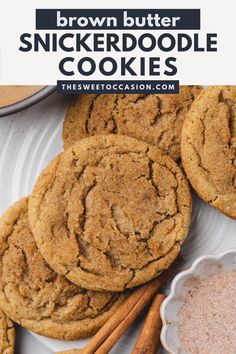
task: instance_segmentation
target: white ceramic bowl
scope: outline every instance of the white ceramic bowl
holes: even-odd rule
[[[163,322],[163,326],[161,334],[161,341],[163,346],[168,353],[175,354],[186,354],[179,340],[178,329],[178,313],[184,302],[186,294],[191,288],[192,279],[201,279],[209,275],[234,269],[236,269],[236,249],[232,249],[218,255],[204,256],[197,259],[190,268],[179,273],[174,279],[171,285],[170,293],[161,306],[161,317]]]

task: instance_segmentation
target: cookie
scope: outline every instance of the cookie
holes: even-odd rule
[[[201,89],[196,86],[182,86],[179,94],[164,95],[152,94],[147,95],[143,94],[116,94],[118,95],[103,94],[99,95],[89,94],[80,95],[73,100],[67,112],[65,119],[63,133],[64,148],[67,148],[79,140],[94,135],[110,134],[112,133],[126,135],[136,138],[159,147],[165,153],[169,155],[176,160],[180,157],[180,138],[183,121],[193,101]]]
[[[236,220],[236,115],[236,86],[215,86],[210,87],[203,91],[193,104],[185,121],[183,128],[182,135],[181,154],[183,166],[191,184],[199,196],[226,215]]]
[[[62,276],[57,274],[48,266],[39,252],[28,224],[28,199],[24,198],[12,206],[3,216],[0,221],[0,305],[8,316],[13,320],[24,327],[37,333],[46,336],[59,339],[77,339],[91,335],[99,329],[108,319],[124,298],[123,294],[109,293],[98,293],[85,290],[71,283]]]
[[[120,291],[142,284],[155,277],[170,266],[180,251],[180,247],[188,231],[191,211],[191,198],[188,185],[182,171],[172,159],[162,154],[158,148],[132,138],[113,134],[104,136],[96,136],[81,140],[65,151],[46,168],[37,181],[29,203],[29,220],[35,239],[42,254],[53,269],[64,275],[73,282],[87,289],[103,291]]]
[[[14,354],[15,340],[15,333],[14,326],[11,320],[0,310],[0,353],[3,354]]]

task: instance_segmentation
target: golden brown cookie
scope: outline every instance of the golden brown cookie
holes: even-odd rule
[[[13,323],[0,309],[0,353],[3,354],[14,354],[15,340],[15,332]]]
[[[98,293],[85,290],[71,283],[62,276],[57,274],[48,266],[39,252],[28,224],[28,199],[25,198],[15,204],[4,214],[0,220],[0,305],[8,316],[16,322],[32,331],[49,337],[61,339],[77,339],[91,335],[105,323],[124,298],[123,294],[109,293]]]
[[[121,94],[115,95],[105,94],[99,95],[89,94],[80,95],[73,100],[67,112],[65,119],[63,133],[64,148],[67,148],[79,140],[94,135],[110,134],[113,133],[127,135],[157,146],[174,159],[180,158],[180,138],[183,121],[193,101],[202,89],[196,86],[182,86],[179,94],[162,95],[154,94],[144,95],[146,94]]]
[[[236,219],[236,138],[236,86],[216,86],[210,87],[203,91],[193,104],[184,124],[182,134],[182,140],[181,151],[183,166],[191,184],[200,197],[225,214]]]
[[[181,170],[172,159],[162,154],[158,148],[132,138],[113,134],[105,136],[96,136],[81,140],[56,158],[43,172],[36,183],[29,205],[29,219],[38,247],[49,264],[58,272],[64,275],[73,282],[88,289],[119,291],[139,285],[157,276],[173,262],[177,255],[188,231],[191,211],[191,198],[188,185]]]

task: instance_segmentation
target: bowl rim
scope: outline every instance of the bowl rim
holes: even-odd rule
[[[160,311],[160,315],[162,322],[162,326],[161,333],[160,337],[163,348],[170,354],[176,354],[169,346],[167,341],[166,338],[166,334],[169,326],[168,322],[165,318],[166,309],[171,300],[175,297],[176,292],[175,292],[178,282],[184,277],[192,274],[193,275],[195,270],[199,264],[206,260],[214,260],[218,261],[223,258],[229,254],[235,254],[236,256],[236,248],[231,248],[226,251],[213,255],[204,255],[199,257],[193,262],[191,266],[177,274],[174,278],[171,283],[170,290],[168,295],[165,299],[161,305]]]
[[[30,96],[16,103],[5,106],[1,108],[0,109],[0,118],[3,117],[16,113],[29,107],[39,102],[50,95],[51,94],[56,90],[56,86],[52,86],[46,85],[42,88],[41,89]]]

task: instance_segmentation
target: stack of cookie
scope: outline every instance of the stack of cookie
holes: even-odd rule
[[[7,316],[24,327],[43,335],[60,339],[77,339],[88,336],[97,331],[107,320],[126,296],[126,291],[153,279],[170,266],[177,256],[188,232],[191,214],[191,197],[188,184],[182,171],[175,161],[180,158],[180,137],[183,121],[200,89],[196,87],[182,87],[179,95],[86,95],[77,97],[68,109],[63,134],[65,150],[52,161],[40,175],[30,197],[24,198],[7,210],[0,220],[0,306]]]

